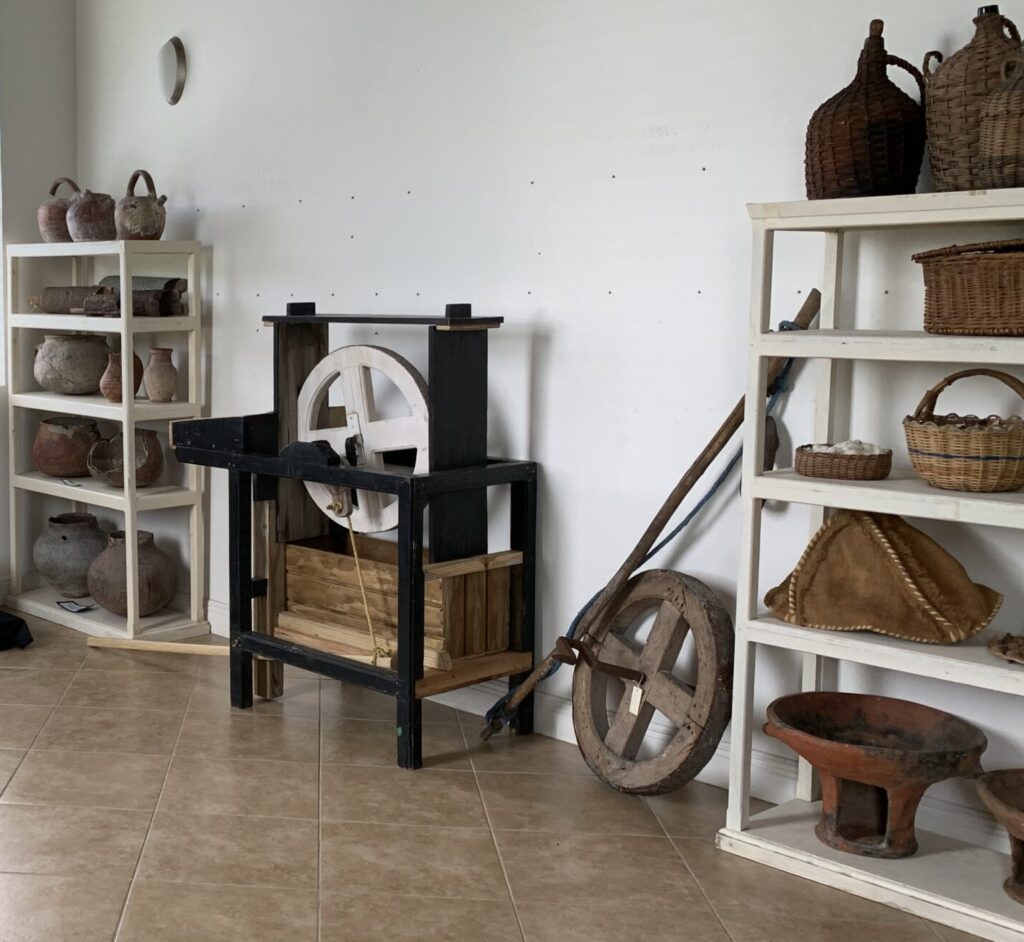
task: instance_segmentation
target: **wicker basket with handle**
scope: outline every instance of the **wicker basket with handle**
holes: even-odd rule
[[[814,452],[811,445],[804,445],[796,449],[794,463],[795,471],[802,476],[840,480],[851,480],[874,481],[886,479],[891,471],[892,459],[892,451],[887,449],[877,454],[849,454]]]
[[[1024,484],[1024,422],[1017,415],[1007,421],[995,415],[984,418],[951,414],[936,417],[934,410],[940,393],[960,379],[976,376],[987,376],[1001,381],[1024,399],[1024,383],[1008,373],[984,368],[977,368],[950,374],[926,393],[913,415],[905,418],[903,424],[912,465],[917,473],[935,487],[972,492],[1002,492],[1019,490]]]
[[[928,333],[995,336],[1024,336],[1024,238],[962,245],[954,245],[913,255],[913,260],[922,265],[926,292],[924,322],[925,329]]]

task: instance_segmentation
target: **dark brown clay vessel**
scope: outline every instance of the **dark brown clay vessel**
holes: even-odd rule
[[[74,242],[112,240],[116,238],[115,213],[115,205],[112,195],[85,191],[70,205],[67,214],[67,224],[70,236]]]
[[[885,697],[833,692],[811,692],[782,697],[769,705],[765,733],[783,742],[817,769],[822,784],[822,816],[814,831],[823,843],[842,851],[870,857],[899,858],[913,855],[918,847],[913,826],[917,808],[928,786],[950,778],[981,773],[980,758],[988,744],[984,732],[956,716],[917,703]]]
[[[37,213],[37,221],[40,235],[44,242],[53,243],[70,242],[72,240],[67,223],[67,214],[72,202],[79,198],[80,190],[75,180],[65,177],[58,177],[49,188],[49,197],[40,204]],[[69,197],[57,197],[56,192],[65,183],[73,190]]]
[[[138,555],[138,614],[143,617],[153,614],[166,606],[173,598],[177,588],[178,569],[176,563],[156,546],[152,532],[140,530],[137,535]],[[97,556],[89,567],[87,580],[89,593],[97,603],[110,612],[127,617],[126,536],[125,531],[116,531],[110,534],[108,546]]]
[[[1011,874],[1003,885],[1006,893],[1018,903],[1024,904],[1024,769],[1007,769],[986,773],[977,780],[977,787],[979,795],[994,816],[1009,833],[1011,848],[1012,865]]]
[[[166,223],[166,211],[164,207],[167,196],[157,196],[153,180],[150,174],[144,170],[136,170],[130,178],[125,196],[116,204],[115,217],[117,238],[129,240],[157,240],[161,238]],[[135,193],[135,188],[140,175],[146,183],[148,195],[138,197]]]
[[[95,421],[86,417],[56,416],[42,420],[32,445],[32,461],[37,470],[44,474],[59,478],[89,477],[87,458],[92,446],[102,438]]]
[[[119,352],[110,352],[108,356],[108,363],[99,383],[99,390],[109,402],[120,403],[123,397],[122,384],[122,371],[121,356]],[[144,369],[142,361],[137,355],[133,353],[133,380],[134,384],[133,395],[137,395],[143,379]]]
[[[94,478],[112,487],[124,488],[124,468],[123,439],[121,433],[108,440],[102,440],[93,445],[87,456],[88,473]],[[137,428],[135,432],[135,445],[136,487],[144,487],[156,481],[160,476],[163,466],[163,452],[156,432],[150,429]]]

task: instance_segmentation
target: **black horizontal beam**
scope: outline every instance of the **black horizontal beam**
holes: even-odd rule
[[[487,465],[436,471],[417,477],[424,495],[442,494],[468,490],[483,486],[497,486],[536,478],[537,468],[536,462],[488,458]]]
[[[479,328],[500,326],[505,319],[500,316],[492,316],[464,318],[455,318],[403,315],[329,314],[324,313],[312,315],[268,315],[263,317],[263,323],[268,325],[273,324],[293,325],[302,324],[368,324],[402,326],[454,327],[465,328],[470,325]]]
[[[398,674],[392,670],[380,668],[258,633],[246,632],[237,637],[236,646],[242,650],[279,661],[336,679],[361,685],[392,696],[396,695],[398,684]]]

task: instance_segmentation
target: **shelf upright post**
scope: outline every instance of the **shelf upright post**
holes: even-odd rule
[[[13,595],[23,592],[23,567],[21,561],[20,497],[14,485],[15,456],[17,444],[17,411],[13,404],[13,394],[21,389],[20,382],[21,371],[19,342],[17,334],[10,326],[16,303],[19,297],[19,262],[8,250],[6,259],[5,296],[6,380],[8,401],[9,509],[10,583],[9,592]]]
[[[730,750],[730,780],[728,814],[728,827],[738,830],[746,829],[749,813],[749,803],[755,656],[756,648],[746,637],[746,622],[756,615],[760,555],[761,501],[753,497],[753,479],[760,469],[764,448],[765,397],[767,381],[767,364],[759,350],[759,336],[768,330],[770,320],[774,232],[762,223],[756,223],[753,232],[753,260],[748,362],[748,384],[746,392],[741,496],[743,520],[739,582],[737,596],[732,726]]]
[[[189,510],[189,537],[190,615],[195,622],[204,619],[205,572],[202,562],[204,542],[204,520],[201,499],[201,486],[205,470],[197,465],[190,465],[186,471],[188,487],[193,495],[193,502]],[[201,372],[202,366],[199,355],[202,325],[202,296],[200,282],[200,259],[198,251],[193,250],[187,256],[188,313],[193,323],[193,329],[187,334],[188,397],[197,418],[201,413]]]
[[[139,631],[138,552],[138,532],[136,478],[134,363],[133,297],[131,256],[128,247],[130,243],[122,241],[119,246],[118,258],[119,262],[121,321],[122,412],[123,476],[125,501],[124,524],[126,556],[127,600],[126,635],[132,639]]]

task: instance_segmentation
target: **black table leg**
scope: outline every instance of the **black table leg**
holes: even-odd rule
[[[396,699],[397,749],[398,765],[403,768],[414,769],[422,767],[422,706],[416,695],[416,682],[423,677],[424,625],[423,520],[425,504],[415,480],[411,479],[408,487],[399,493],[398,560],[398,687]]]
[[[528,480],[511,484],[511,513],[510,542],[511,548],[523,552],[522,577],[522,610],[518,625],[510,639],[512,650],[534,652],[535,644],[535,622],[536,568],[535,564],[537,517],[537,487],[536,466],[533,466]],[[534,726],[534,696],[532,692],[522,703],[509,724],[516,735],[532,734]],[[510,689],[521,683],[529,676],[528,672],[509,677]]]
[[[252,474],[232,470],[229,475],[229,516],[230,618],[230,690],[232,707],[249,709],[253,703],[253,683],[252,654],[236,646],[240,636],[252,630]]]

